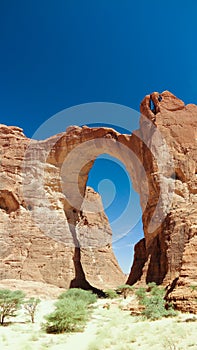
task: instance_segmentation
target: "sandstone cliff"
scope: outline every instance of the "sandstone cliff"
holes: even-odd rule
[[[86,189],[85,197],[90,199],[96,197],[96,203],[98,215],[86,211],[84,203],[80,211],[74,209],[64,208],[65,201],[60,184],[59,168],[42,160],[43,152],[48,149],[49,140],[42,142],[33,142],[32,148],[30,140],[26,138],[20,128],[0,125],[1,166],[0,179],[0,240],[1,244],[0,251],[0,279],[14,279],[31,280],[48,283],[67,288],[71,285],[89,287],[88,282],[99,288],[111,287],[123,282],[124,276],[119,267],[111,248],[111,239],[112,233],[106,216],[103,211],[101,200],[99,195],[89,188]],[[72,220],[77,229],[77,234],[81,235],[80,252],[75,242],[76,238],[73,229]],[[37,152],[38,157],[32,157],[32,152]]]
[[[196,291],[191,289],[190,285],[197,285],[196,265],[197,231],[197,172],[196,168],[197,148],[196,136],[197,122],[197,105],[186,105],[167,90],[162,93],[154,93],[145,97],[141,104],[141,113],[140,128],[131,135],[123,135],[110,128],[93,128],[72,126],[65,132],[43,141],[28,140],[19,128],[0,126],[1,165],[0,200],[0,222],[1,246],[0,255],[1,279],[10,278],[47,282],[61,287],[76,286],[89,287],[89,283],[98,288],[120,284],[124,278],[111,249],[111,230],[107,219],[103,211],[99,196],[91,189],[86,187],[88,174],[97,156],[103,153],[107,153],[121,160],[125,165],[131,177],[134,188],[139,193],[143,215],[144,239],[136,245],[134,263],[127,283],[145,283],[153,281],[168,286],[168,297],[176,303],[178,308],[197,310],[195,301]]]
[[[165,149],[162,153],[160,146],[154,149],[156,155],[157,163],[152,157],[148,157],[142,146],[141,151],[141,159],[146,168],[146,174],[148,178],[150,192],[146,208],[143,214],[143,218],[145,239],[145,244],[136,247],[136,258],[129,278],[128,283],[136,282],[135,274],[141,282],[149,282],[154,281],[168,286],[167,297],[174,302],[178,308],[187,311],[192,310],[197,312],[197,305],[195,299],[197,295],[195,289],[192,290],[191,285],[197,285],[197,245],[197,173],[196,169],[197,153],[197,105],[186,105],[180,100],[170,93],[166,91],[161,94],[154,93],[145,97],[141,104],[141,113],[152,121],[161,134],[164,139],[171,157],[170,164],[168,160],[165,161],[166,156]],[[164,217],[162,213],[166,211],[165,218],[157,229],[150,234],[148,229],[152,214],[155,209],[155,199],[158,200],[160,192],[159,205],[160,217]],[[146,120],[141,116],[141,131],[146,139],[150,150],[153,138],[147,137]],[[141,275],[139,279],[138,256],[141,256]],[[159,162],[165,162],[165,168],[158,167]],[[153,104],[150,110],[150,100]]]

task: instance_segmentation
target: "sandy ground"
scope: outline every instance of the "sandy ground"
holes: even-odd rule
[[[5,327],[0,327],[0,350],[43,350],[47,349],[54,350],[102,350],[106,349],[113,350],[130,350],[134,349],[147,350],[165,349],[174,350],[197,350],[197,339],[196,341],[197,322],[184,322],[189,319],[193,318],[193,315],[181,314],[174,319],[164,319],[152,322],[147,321],[143,321],[134,317],[131,317],[129,312],[120,310],[118,306],[132,300],[124,301],[111,301],[111,305],[109,310],[103,308],[103,304],[106,304],[107,300],[99,300],[93,312],[92,319],[87,325],[83,333],[78,333],[55,335],[45,334],[41,329],[41,324],[44,316],[52,311],[54,307],[54,300],[43,300],[39,305],[35,320],[35,325],[28,322],[24,323],[25,319],[23,309],[16,318],[11,320],[13,323]]]
[[[54,300],[48,301],[44,300],[39,304],[35,320],[35,324],[28,322],[29,317],[24,315],[24,310],[21,310],[19,315],[16,318],[10,319],[13,323],[8,326],[0,327],[0,350],[29,350],[33,349],[40,350],[46,349],[57,350],[76,350],[74,349],[87,350],[89,343],[95,339],[96,329],[97,331],[98,318],[100,321],[100,316],[96,316],[96,311],[93,313],[91,321],[87,325],[84,332],[78,333],[55,335],[46,334],[41,331],[41,325],[44,320],[44,315],[49,314],[54,308]],[[106,303],[106,301],[102,300],[98,302],[98,306]]]

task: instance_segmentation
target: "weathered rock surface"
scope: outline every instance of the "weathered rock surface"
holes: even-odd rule
[[[121,160],[125,165],[131,177],[134,188],[139,194],[143,213],[144,239],[136,246],[134,263],[128,280],[129,284],[152,282],[168,285],[168,295],[180,308],[187,309],[188,299],[190,304],[190,310],[196,310],[195,293],[191,291],[190,285],[197,285],[196,263],[197,259],[197,170],[196,166],[197,150],[197,106],[191,105],[185,106],[183,102],[167,91],[146,96],[141,105],[141,113],[140,128],[131,135],[123,135],[110,128],[94,128],[71,126],[66,132],[42,141],[34,141],[27,139],[19,128],[0,126],[1,165],[0,200],[1,247],[0,254],[0,279],[12,278],[45,282],[61,287],[76,286],[89,287],[89,283],[100,289],[120,284],[124,278],[111,249],[111,230],[99,197],[92,189],[86,187],[89,172],[98,155],[107,153]]]
[[[169,285],[169,299],[173,300],[179,309],[193,311],[197,312],[197,305],[195,299],[195,292],[191,290],[190,285],[197,285],[197,178],[197,106],[191,104],[185,106],[183,102],[170,93],[166,91],[161,94],[156,93],[146,96],[141,105],[141,113],[151,119],[164,138],[173,161],[173,173],[166,167],[162,174],[154,163],[150,161],[149,168],[146,172],[149,179],[150,188],[153,188],[154,184],[151,177],[160,175],[163,179],[163,189],[160,185],[161,197],[161,208],[169,207],[167,216],[159,228],[153,233],[152,238],[147,233],[147,228],[151,215],[154,195],[149,197],[148,203],[143,215],[144,229],[146,243],[146,262],[144,266],[141,281],[145,280],[146,282],[153,281]],[[165,192],[171,181],[175,181],[172,190],[172,197],[169,199]],[[149,102],[151,98],[155,109],[151,112]],[[153,191],[158,192],[159,184],[157,180]],[[142,132],[146,132],[143,128],[143,122],[141,125]],[[162,153],[161,160],[165,157],[165,153]],[[145,152],[142,157],[146,157]],[[161,159],[158,154],[157,159]],[[174,290],[170,294],[170,289]]]
[[[20,290],[24,291],[25,295],[30,298],[31,297],[38,297],[42,299],[57,299],[59,295],[65,291],[65,289],[58,287],[54,285],[48,284],[44,282],[28,281],[21,280],[17,279],[3,279],[5,280],[0,280],[0,289],[5,289],[7,288],[11,290]]]
[[[123,282],[124,276],[114,256],[111,246],[111,239],[112,233],[106,216],[103,211],[101,200],[99,195],[89,188],[86,189],[86,196],[91,201],[92,197],[96,198],[96,204],[98,214],[91,213],[85,211],[84,204],[80,211],[64,207],[66,205],[60,182],[59,168],[42,160],[43,152],[51,151],[49,145],[54,139],[41,142],[34,142],[31,148],[30,140],[25,137],[21,129],[0,125],[0,134],[1,163],[0,200],[0,279],[17,279],[43,282],[67,288],[73,283],[77,286],[83,284],[84,287],[89,287],[89,282],[100,288],[109,287]],[[77,236],[81,235],[80,250],[80,256],[76,253],[77,247],[75,233],[73,229],[77,231]],[[36,150],[38,157],[31,155]],[[85,275],[88,281],[84,283]],[[69,139],[74,142],[70,134]]]

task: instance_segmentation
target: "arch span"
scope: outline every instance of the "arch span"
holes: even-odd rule
[[[0,238],[2,243],[0,253],[1,279],[6,278],[42,281],[67,288],[73,280],[80,285],[87,282],[99,287],[108,287],[110,281],[117,285],[117,278],[123,278],[111,251],[111,235],[106,218],[103,214],[98,195],[86,186],[88,174],[98,154],[105,152],[120,157],[130,173],[135,190],[139,193],[143,214],[144,240],[136,246],[136,255],[129,279],[129,283],[154,281],[165,284],[172,283],[168,291],[168,297],[176,301],[178,307],[188,311],[188,304],[192,310],[196,310],[196,296],[189,286],[196,283],[196,254],[197,250],[196,203],[196,161],[197,149],[196,145],[197,106],[191,105],[185,106],[183,102],[166,90],[162,94],[154,93],[145,97],[141,104],[140,129],[131,135],[125,135],[108,128],[69,127],[67,131],[42,141],[28,140],[19,128],[0,125],[1,163],[1,190],[3,194],[0,212],[1,229]],[[85,270],[86,274],[77,279],[72,259],[77,266]],[[154,104],[154,112],[150,108],[150,99]],[[80,254],[75,255],[75,248]],[[137,162],[131,161],[137,157]],[[181,298],[184,294],[185,301]]]
[[[140,194],[140,202],[143,214],[144,241],[137,245],[135,251],[135,259],[128,282],[132,284],[140,279],[143,283],[153,281],[166,284],[175,279],[181,270],[185,244],[190,226],[189,221],[180,231],[177,210],[177,203],[179,203],[179,193],[183,191],[176,189],[181,179],[173,179],[174,168],[180,168],[184,175],[184,181],[189,181],[189,188],[194,188],[188,176],[195,177],[195,169],[193,174],[185,161],[186,154],[180,159],[180,144],[189,145],[187,149],[191,156],[190,160],[193,165],[195,161],[195,148],[187,134],[182,135],[178,124],[185,123],[189,129],[190,116],[186,121],[182,115],[191,115],[189,107],[185,107],[183,102],[165,90],[162,94],[154,93],[145,97],[141,104],[141,110],[140,129],[131,135],[121,134],[109,128],[70,127],[65,135],[59,139],[55,146],[54,152],[49,156],[48,161],[60,167],[62,175],[63,191],[67,199],[64,206],[66,215],[71,216],[70,212],[75,208],[76,214],[71,221],[72,226],[77,227],[77,221],[80,216],[80,210],[82,203],[86,211],[97,210],[97,205],[94,201],[90,204],[84,199],[88,174],[97,156],[103,153],[107,153],[121,160],[125,165],[130,175],[134,188]],[[154,114],[150,107],[150,100],[154,101],[155,109]],[[180,115],[180,120],[176,121],[175,114]]]
[[[94,217],[95,221],[101,210],[97,196],[89,201],[86,195],[86,186],[89,172],[93,165],[96,158],[101,154],[106,153],[120,160],[125,166],[131,178],[135,191],[139,193],[140,197],[140,202],[143,214],[143,220],[145,240],[143,256],[145,257],[141,266],[140,276],[142,277],[144,267],[147,263],[147,272],[143,279],[149,281],[153,280],[160,284],[165,277],[167,272],[166,263],[166,247],[164,243],[158,245],[158,237],[161,232],[163,213],[161,194],[161,186],[160,179],[158,175],[158,165],[152,152],[148,144],[150,141],[157,149],[157,144],[153,142],[156,133],[152,126],[152,122],[150,122],[149,137],[145,133],[146,139],[142,134],[143,127],[147,127],[147,119],[146,124],[141,126],[141,131],[130,135],[123,135],[109,128],[70,127],[64,135],[57,141],[48,158],[47,162],[59,167],[61,175],[61,182],[62,190],[65,196],[64,209],[73,237],[74,243],[78,250],[94,248],[99,249],[105,245],[111,245],[111,235],[108,230],[104,232],[95,239],[90,232],[88,237],[82,232],[80,236],[80,223],[84,221],[84,217]],[[136,264],[134,263],[131,275],[135,275]],[[135,279],[129,278],[128,282],[133,284]],[[136,268],[139,269],[138,263]]]

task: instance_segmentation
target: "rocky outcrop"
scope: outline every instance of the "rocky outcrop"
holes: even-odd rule
[[[178,308],[186,311],[190,310],[197,311],[196,299],[195,291],[190,286],[197,285],[196,255],[197,221],[197,175],[196,171],[197,151],[197,106],[191,104],[185,106],[183,102],[167,91],[160,94],[156,93],[146,96],[141,105],[141,113],[153,121],[165,141],[173,163],[173,167],[169,167],[166,161],[166,168],[161,171],[155,163],[150,161],[146,174],[149,179],[150,189],[154,184],[151,177],[159,177],[164,181],[161,185],[156,181],[158,185],[155,192],[160,188],[161,198],[160,207],[163,211],[168,206],[167,214],[160,227],[149,236],[147,224],[148,226],[151,216],[153,201],[150,196],[143,216],[144,230],[146,242],[146,262],[144,265],[141,281],[162,283],[168,286],[168,298],[174,301]],[[160,147],[157,148],[157,160],[162,161],[165,157],[165,151],[160,158],[158,151],[160,152]],[[144,136],[146,132],[143,128],[143,117],[141,126]],[[150,99],[153,104],[153,108],[150,112]],[[144,152],[142,158],[147,156]],[[168,195],[165,194],[168,188]]]
[[[1,152],[0,193],[0,279],[14,279],[29,280],[47,283],[66,288],[71,285],[91,288],[91,283],[98,288],[111,287],[124,282],[124,276],[114,256],[111,246],[111,240],[112,232],[107,218],[103,211],[101,200],[99,195],[89,188],[85,189],[85,196],[90,204],[92,199],[96,197],[96,214],[86,211],[84,202],[79,210],[67,207],[61,187],[59,170],[58,166],[45,162],[42,153],[50,151],[50,146],[54,139],[41,142],[34,142],[26,138],[21,129],[0,125],[0,148]],[[31,156],[36,150],[37,156]],[[71,143],[73,139],[69,133]],[[80,242],[75,242],[81,238]]]
[[[0,289],[21,290],[25,293],[26,297],[32,298],[30,297],[38,298],[39,295],[39,298],[48,300],[53,299],[57,299],[60,294],[65,291],[64,289],[51,284],[46,284],[45,282],[27,281],[16,279],[3,279],[5,280],[0,280]]]
[[[143,273],[143,268],[145,264],[147,256],[146,254],[146,250],[145,239],[143,238],[135,245],[134,250],[134,261],[128,278],[127,283],[127,284],[132,285],[140,281],[141,278]]]
[[[186,105],[167,90],[160,94],[156,92],[145,97],[141,104],[140,128],[131,135],[123,135],[110,128],[95,128],[71,126],[63,133],[42,141],[28,140],[19,128],[0,126],[1,158],[0,212],[1,232],[1,248],[0,253],[1,279],[10,278],[47,282],[62,287],[75,286],[105,288],[109,286],[116,286],[122,282],[123,276],[111,249],[111,229],[103,210],[100,198],[92,189],[86,187],[89,172],[98,155],[107,153],[121,160],[125,165],[131,177],[134,189],[139,193],[143,216],[144,239],[136,245],[134,263],[128,280],[129,284],[154,282],[168,286],[168,296],[180,308],[190,300],[190,309],[195,309],[195,289],[189,286],[197,284],[196,270],[197,194],[197,172],[196,168],[197,146],[196,139],[197,117],[197,105]]]

